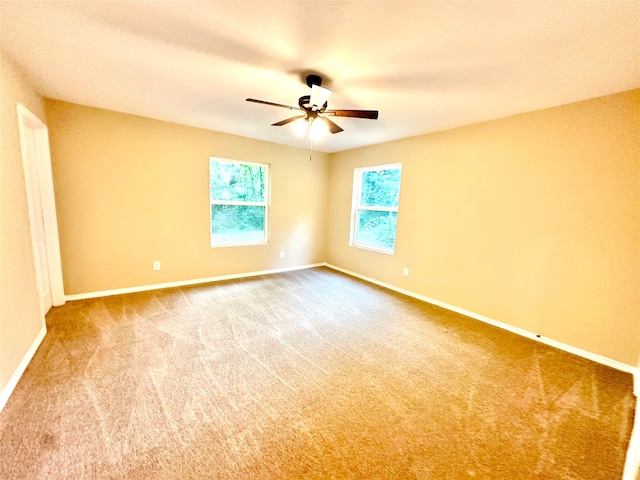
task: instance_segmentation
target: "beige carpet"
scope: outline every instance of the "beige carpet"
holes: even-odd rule
[[[620,479],[634,411],[631,376],[525,339],[496,328],[322,268],[249,279],[74,302],[53,309],[48,316],[49,333],[0,416],[0,479],[51,479],[62,478],[377,479]]]

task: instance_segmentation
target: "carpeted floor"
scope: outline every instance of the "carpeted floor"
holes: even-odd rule
[[[0,479],[169,478],[262,479],[620,479],[634,411],[631,376],[548,347],[454,313],[394,293],[323,268],[232,281],[74,302],[53,309],[47,316],[48,334],[0,416]]]

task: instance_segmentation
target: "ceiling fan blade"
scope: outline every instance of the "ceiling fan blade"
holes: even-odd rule
[[[330,115],[344,117],[364,118],[369,119],[377,119],[379,111],[375,110],[327,110],[321,113],[326,115]]]
[[[270,102],[251,98],[247,98],[246,101],[256,103],[286,108],[292,110],[299,110],[299,107],[295,107],[287,105]]]
[[[275,123],[270,126],[282,126],[290,123],[296,120],[303,118],[305,118],[305,115],[301,115],[293,117],[292,117]]]
[[[330,132],[333,134],[335,134],[343,131],[343,129],[335,123],[327,118],[322,116],[317,115],[319,116],[316,118],[319,118],[325,122],[328,127]]]

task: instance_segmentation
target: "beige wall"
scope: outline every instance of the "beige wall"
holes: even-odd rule
[[[13,374],[36,338],[42,327],[36,283],[26,194],[16,104],[21,103],[42,120],[45,120],[43,99],[38,95],[16,65],[0,51],[0,207],[0,392],[4,390]]]
[[[74,294],[302,265],[323,261],[633,366],[640,351],[640,207],[640,90],[628,92],[475,125],[330,155],[317,154],[310,163],[302,150],[225,134],[55,101],[46,100],[66,294]],[[272,237],[269,246],[211,249],[208,244],[207,158],[211,155],[272,164]],[[403,175],[396,253],[392,256],[348,247],[353,168],[402,161]],[[163,269],[156,273],[150,268],[152,260],[161,260]],[[410,277],[401,276],[404,267],[410,267]]]
[[[46,107],[49,129],[65,291],[67,295],[281,268],[323,262],[325,258],[326,191],[329,172],[327,154],[315,154],[311,163],[305,150],[150,119],[62,102],[47,100]],[[270,164],[272,190],[271,207],[271,237],[269,245],[211,249],[209,234],[208,162],[210,156],[266,163]],[[151,263],[156,260],[161,262],[161,271],[153,271]],[[281,250],[285,250],[285,258],[278,257]]]
[[[630,365],[636,365],[640,344],[640,89],[610,96],[480,124],[335,154],[332,159],[327,257],[329,263],[414,292]],[[402,162],[403,170],[395,255],[389,256],[348,246],[353,168],[394,162]],[[410,268],[410,276],[402,277],[403,266]]]

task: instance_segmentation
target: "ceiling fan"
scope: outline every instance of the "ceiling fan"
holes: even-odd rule
[[[307,75],[306,82],[311,89],[311,94],[300,97],[298,101],[298,107],[291,106],[250,98],[245,101],[285,108],[292,110],[299,110],[303,113],[272,124],[272,126],[283,126],[301,119],[307,122],[309,129],[317,119],[321,120],[332,134],[341,132],[343,129],[327,117],[329,116],[374,119],[378,118],[378,110],[347,110],[327,109],[328,103],[327,101],[332,91],[321,86],[322,78],[317,75]]]

